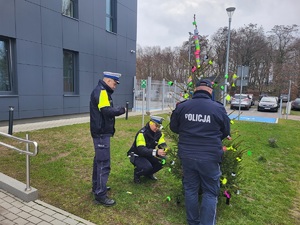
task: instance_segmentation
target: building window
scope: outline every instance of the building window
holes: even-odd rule
[[[117,24],[116,20],[117,10],[117,1],[115,0],[106,0],[106,30],[112,32],[117,33]]]
[[[64,93],[67,94],[74,94],[76,93],[77,75],[77,64],[78,66],[77,59],[77,53],[76,53],[72,51],[64,50],[63,53],[63,81]]]
[[[78,18],[78,0],[62,0],[62,11],[63,15],[74,18]]]
[[[7,94],[8,92],[12,92],[13,89],[12,84],[13,75],[12,72],[12,57],[11,52],[12,54],[11,47],[12,49],[11,41],[10,39],[2,37],[0,37],[0,93],[5,94],[3,93]]]

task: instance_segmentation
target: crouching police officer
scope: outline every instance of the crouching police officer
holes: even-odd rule
[[[166,156],[166,152],[164,150],[167,146],[164,139],[164,135],[161,131],[162,124],[163,118],[158,116],[151,116],[150,121],[141,129],[137,133],[134,141],[131,148],[127,153],[128,157],[130,158],[130,162],[135,166],[134,171],[134,183],[141,183],[140,177],[143,176],[147,177],[152,180],[157,180],[157,178],[153,175],[157,172],[162,169],[162,165],[161,160],[158,158]]]

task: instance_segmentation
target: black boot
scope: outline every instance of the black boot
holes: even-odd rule
[[[135,170],[134,171],[134,183],[138,183],[137,184],[141,183],[141,182],[139,174],[138,176]]]
[[[116,204],[115,200],[111,199],[106,196],[102,197],[95,196],[95,203],[97,204],[101,204],[105,206],[112,206]]]

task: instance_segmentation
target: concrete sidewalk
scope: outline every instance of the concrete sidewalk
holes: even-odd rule
[[[0,224],[3,225],[65,225],[94,225],[94,224],[77,216],[55,207],[39,200],[37,200],[26,202],[7,192],[7,191],[0,188]],[[32,119],[16,120],[13,124],[13,132],[23,132],[42,129],[89,122],[89,114],[76,114],[78,115],[58,116]],[[4,133],[8,133],[8,121],[0,122],[0,132]],[[168,113],[170,110],[164,111],[151,111],[150,114],[153,115]],[[128,112],[128,117],[142,115],[142,112]],[[125,114],[115,118],[125,117]],[[26,186],[24,183],[24,189]]]
[[[86,123],[90,121],[90,118],[88,113],[83,113],[85,114],[66,115],[41,118],[29,119],[17,120],[13,121],[13,132],[22,132],[36,130],[49,128],[62,126],[75,124]],[[8,121],[1,121],[0,124],[0,132],[7,133],[8,131]],[[168,113],[170,110],[160,110],[156,111],[151,111],[150,113],[151,115]],[[128,117],[133,116],[142,115],[142,114],[141,110],[137,112],[128,112]],[[124,114],[115,118],[123,118],[127,115]]]
[[[42,201],[38,200],[27,202],[25,202],[5,191],[0,188],[0,224],[3,225],[68,225],[95,225],[95,224],[81,218],[65,211],[48,204]]]

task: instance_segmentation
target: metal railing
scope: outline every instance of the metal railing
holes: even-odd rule
[[[134,77],[134,88],[133,92],[134,94],[133,111],[142,111],[145,109],[147,113],[151,110],[161,110],[170,109],[170,108],[174,109],[176,105],[176,102],[184,100],[182,96],[183,89],[179,87],[184,85],[175,81],[170,85],[165,79],[161,80],[152,80],[151,76],[147,78],[146,83],[143,89],[141,80]]]
[[[30,141],[29,139],[29,135],[27,133],[26,135],[26,139],[24,139],[17,137],[1,132],[0,131],[0,136],[4,136],[4,137],[8,138],[21,142],[26,143],[26,150],[23,150],[11,145],[0,141],[0,145],[16,151],[20,153],[21,154],[25,154],[26,156],[26,186],[25,191],[29,191],[31,190],[30,183],[30,156],[36,156],[38,153],[38,143],[34,141]],[[34,145],[34,151],[31,152],[29,146],[30,144]]]

